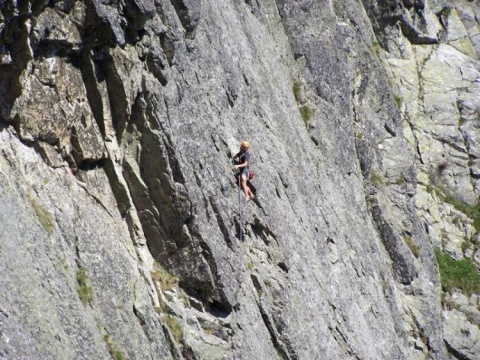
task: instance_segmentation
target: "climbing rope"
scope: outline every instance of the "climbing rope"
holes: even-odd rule
[[[238,182],[239,200],[239,212],[240,222],[239,226],[240,236],[240,241],[242,241],[243,235],[243,218],[242,211],[241,192],[241,172],[239,172],[238,177],[239,181]]]

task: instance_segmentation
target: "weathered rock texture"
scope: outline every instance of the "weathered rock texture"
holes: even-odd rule
[[[453,307],[442,307],[440,282],[433,248],[445,248],[457,258],[467,257],[479,263],[478,235],[470,218],[443,200],[448,193],[476,206],[479,197],[480,7],[476,2],[437,0],[337,0],[333,1],[285,0],[128,0],[124,2],[81,1],[4,1],[0,3],[0,271],[0,359],[103,359],[107,358],[154,359],[475,359],[479,353],[478,296],[447,295]],[[252,142],[257,199],[248,203],[241,201],[230,161],[242,138]]]

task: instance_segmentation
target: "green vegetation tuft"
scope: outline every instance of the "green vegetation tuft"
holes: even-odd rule
[[[307,129],[311,128],[310,127],[310,123],[314,114],[314,110],[309,106],[305,104],[305,100],[302,101],[301,90],[302,92],[302,82],[299,80],[294,80],[292,90],[296,101],[299,108],[300,113],[303,120]]]
[[[109,349],[109,351],[114,360],[123,360],[125,359],[123,354],[116,344],[113,343],[109,335],[105,335],[104,338],[104,340],[107,345]]]
[[[161,265],[157,264],[155,269],[152,273],[152,279],[155,281],[159,282],[162,290],[163,291],[171,290],[179,281],[180,279],[161,266]]]
[[[461,246],[462,252],[463,254],[472,247],[472,243],[470,241],[466,240],[467,241],[462,242]]]
[[[54,219],[53,217],[48,210],[44,207],[40,203],[33,195],[29,195],[29,199],[32,206],[38,218],[40,223],[44,229],[48,234],[52,234],[55,228]]]
[[[396,94],[393,94],[393,97],[399,109],[401,106],[403,101],[402,97]]]
[[[355,137],[358,139],[363,139],[364,135],[363,132],[359,131],[356,131],[355,133]]]
[[[445,293],[441,293],[441,303],[444,308],[450,311],[455,309],[458,310],[459,306],[452,300],[450,296],[446,295]]]
[[[300,98],[302,84],[301,81],[297,80],[294,80],[292,89],[294,94],[295,100],[296,98],[297,103],[301,102],[301,96]]]
[[[447,252],[436,249],[435,253],[440,273],[442,287],[443,291],[451,293],[454,289],[458,289],[468,296],[475,294],[480,294],[480,274],[475,265],[469,259],[456,260],[453,258]]]
[[[93,291],[92,287],[88,286],[87,283],[87,277],[86,270],[82,267],[80,267],[77,271],[77,276],[76,274],[77,281],[79,285],[77,287],[77,292],[83,304],[86,305],[89,303],[93,300]]]
[[[373,41],[370,47],[369,48],[370,53],[375,56],[378,57],[380,56],[380,51],[381,47],[380,45],[377,41]]]
[[[473,220],[473,226],[478,233],[480,230],[480,210],[479,205],[473,206],[463,201],[457,197],[449,194],[444,196],[442,200],[447,203],[452,205],[458,210],[462,212],[466,215]]]
[[[450,6],[446,6],[441,10],[440,14],[441,16],[445,16],[447,17],[451,14],[452,8]]]
[[[465,202],[454,195],[446,193],[446,191],[442,189],[429,184],[426,186],[426,190],[428,193],[437,195],[440,199],[442,201],[451,205],[471,219],[473,220],[473,226],[478,234],[480,231],[480,204],[472,205]],[[453,220],[459,222],[459,219]]]
[[[162,316],[163,320],[166,325],[170,330],[177,343],[181,343],[183,338],[183,328],[179,321],[178,322],[177,318],[170,314],[166,314],[168,315]]]
[[[375,169],[372,168],[370,174],[370,180],[373,185],[378,188],[379,187],[380,187],[384,184],[384,180],[382,175]]]
[[[310,122],[313,116],[314,111],[307,105],[302,105],[299,109],[303,120],[307,129],[310,127]]]
[[[478,247],[474,239],[474,237],[471,238],[466,240],[462,242],[461,247],[463,254],[465,254],[471,248],[473,253],[477,251],[478,249]]]

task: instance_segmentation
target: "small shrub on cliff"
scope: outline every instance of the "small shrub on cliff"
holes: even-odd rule
[[[162,291],[171,290],[174,286],[175,284],[179,282],[180,279],[176,276],[172,274],[167,270],[158,264],[157,264],[155,270],[151,272],[152,276],[152,280],[159,282],[161,287]]]
[[[83,304],[86,305],[92,301],[93,299],[93,291],[92,287],[88,286],[87,283],[87,277],[86,270],[82,267],[80,267],[77,272],[76,276],[78,284],[77,288],[77,292]]]
[[[301,89],[302,85],[301,81],[297,80],[294,80],[292,90],[293,90],[294,96],[296,100],[298,103],[301,102]]]
[[[379,43],[377,41],[373,41],[370,47],[369,48],[370,53],[375,56],[378,57],[380,56],[381,47]]]
[[[458,289],[468,296],[472,294],[480,294],[480,274],[475,265],[469,259],[456,260],[449,254],[436,248],[435,253],[440,273],[442,288],[445,291],[451,293],[454,289]]]
[[[428,193],[438,196],[440,200],[453,206],[454,208],[463,213],[468,217],[473,220],[472,224],[476,231],[476,232],[480,232],[480,204],[472,205],[469,204],[460,199],[456,196],[452,194],[448,193],[448,191],[442,188],[431,185],[427,185],[426,189]]]
[[[443,197],[443,201],[452,205],[458,210],[462,212],[466,215],[473,220],[473,226],[477,232],[480,231],[480,211],[479,206],[473,206],[452,195],[448,194]]]
[[[401,107],[403,101],[402,97],[396,94],[394,94],[393,97],[396,103],[399,108]]]
[[[171,332],[177,343],[181,343],[183,338],[183,328],[179,321],[178,322],[177,318],[170,314],[166,314],[162,318],[165,324],[169,329]]]
[[[478,251],[478,247],[477,242],[476,242],[474,237],[472,237],[472,238],[464,240],[461,245],[462,252],[465,254],[466,252],[470,250],[472,253],[476,253],[474,252]]]
[[[384,180],[382,174],[379,173],[377,169],[372,168],[370,174],[370,180],[372,184],[373,185],[378,188],[379,187],[380,187],[384,184]]]
[[[123,354],[116,344],[113,343],[109,335],[105,335],[104,338],[104,340],[107,345],[109,349],[109,351],[114,360],[124,360],[124,356]]]
[[[296,101],[299,108],[300,113],[307,129],[311,128],[310,127],[310,123],[314,114],[314,109],[307,105],[302,93],[302,82],[299,80],[294,80],[292,90]]]
[[[311,128],[310,127],[310,123],[313,116],[314,111],[307,105],[302,105],[299,109],[303,120],[307,129]]]

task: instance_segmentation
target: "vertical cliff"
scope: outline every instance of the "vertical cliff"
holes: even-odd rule
[[[3,1],[0,26],[0,270],[0,358],[154,359],[474,359],[478,354],[478,296],[468,291],[442,288],[434,248],[479,266],[477,217],[478,207],[479,22],[480,9],[475,2],[375,0],[293,1],[128,0],[124,1]],[[230,160],[243,138],[251,142],[257,199],[241,203]]]

